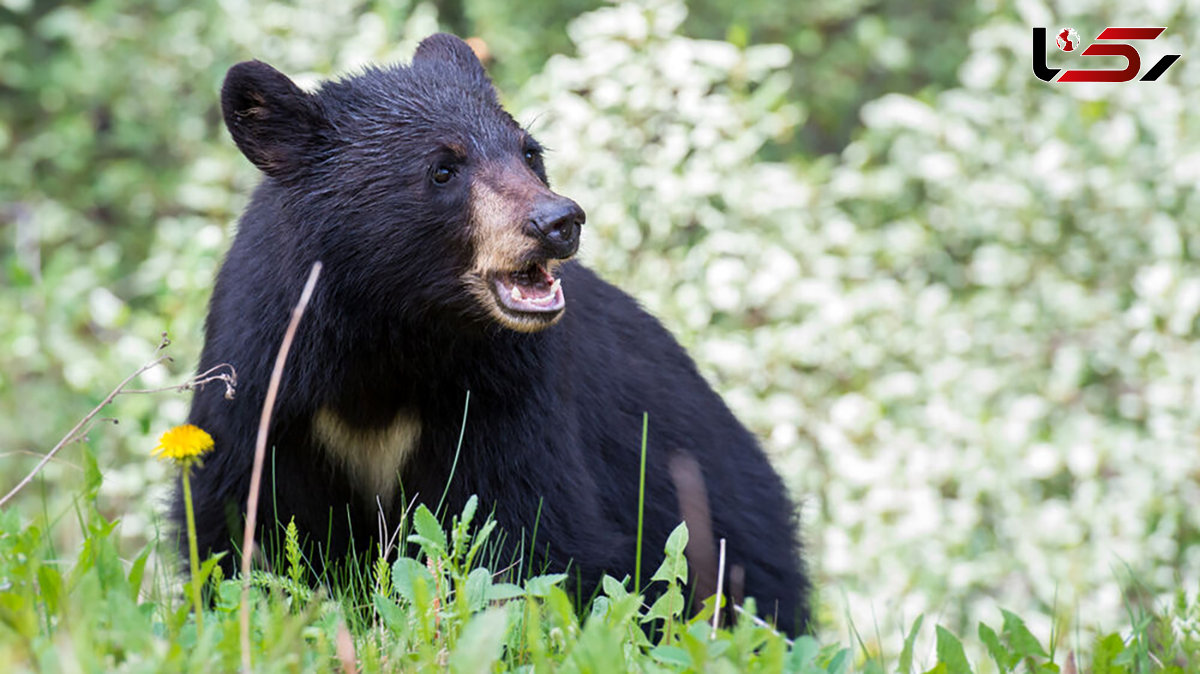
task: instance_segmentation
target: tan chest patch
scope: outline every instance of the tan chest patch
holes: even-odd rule
[[[361,429],[350,426],[336,413],[326,408],[320,408],[314,418],[312,427],[315,439],[333,460],[340,464],[352,479],[357,490],[373,499],[377,495],[385,505],[390,504],[398,491],[400,471],[417,446],[421,429],[420,420],[414,413],[401,411],[388,426],[376,429]]]

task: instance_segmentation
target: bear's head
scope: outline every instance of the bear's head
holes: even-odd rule
[[[457,37],[439,33],[422,41],[410,66],[375,68],[307,92],[269,65],[256,61],[237,64],[227,74],[221,96],[224,119],[238,147],[267,177],[253,207],[270,212],[259,216],[273,232],[264,239],[282,247],[276,254],[301,261],[323,260],[327,274],[338,275],[339,302],[368,303],[387,316],[410,320],[451,320],[457,324],[500,325],[522,332],[535,332],[556,323],[565,309],[565,296],[556,270],[577,251],[584,213],[574,201],[550,191],[539,143],[502,109],[492,84],[470,47]]]

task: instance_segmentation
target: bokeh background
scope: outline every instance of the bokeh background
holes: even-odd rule
[[[852,624],[867,645],[897,651],[899,630],[922,612],[964,634],[1012,608],[1045,640],[1055,622],[1072,643],[1128,623],[1128,610],[1200,588],[1200,195],[1200,50],[1196,0],[1015,2],[637,0],[630,2],[511,0],[325,2],[4,0],[0,5],[0,488],[6,492],[105,392],[150,357],[162,331],[170,332],[175,363],[143,377],[146,387],[181,382],[196,363],[210,283],[257,176],[221,128],[216,92],[227,67],[248,57],[266,60],[306,85],[370,62],[406,61],[420,38],[439,29],[482,39],[504,101],[547,146],[552,181],[589,211],[583,256],[591,266],[638,297],[688,346],[706,375],[759,436],[803,506],[804,536],[820,592],[822,633],[843,640]],[[101,499],[132,549],[157,535],[167,475],[148,455],[157,435],[186,416],[187,394],[123,396],[88,434],[106,477]],[[1045,85],[1030,72],[1030,27],[1075,27],[1086,42],[1109,25],[1169,27],[1158,41],[1139,44],[1145,69],[1166,52],[1184,56],[1158,83]],[[83,473],[69,447],[16,502],[26,512],[67,512]],[[1049,45],[1051,66],[1081,64]]]

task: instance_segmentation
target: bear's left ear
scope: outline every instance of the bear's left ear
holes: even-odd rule
[[[266,174],[282,179],[319,160],[328,149],[332,128],[317,98],[303,91],[285,75],[262,61],[247,61],[236,65],[229,70],[222,86],[221,103],[225,123],[238,147],[248,159]]]
[[[486,84],[491,89],[492,84],[481,62],[468,44],[456,36],[445,33],[438,33],[425,38],[419,45],[413,58],[413,64],[422,63],[430,64],[439,63],[448,63],[470,78]]]

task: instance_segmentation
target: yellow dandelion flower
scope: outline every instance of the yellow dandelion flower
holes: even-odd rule
[[[151,453],[162,459],[174,459],[181,468],[181,481],[184,500],[189,547],[190,569],[193,570],[191,591],[198,634],[203,634],[203,614],[201,598],[200,575],[193,572],[200,568],[196,530],[189,476],[190,468],[199,464],[202,455],[213,449],[214,441],[206,431],[194,425],[187,424],[172,428],[161,435],[158,445]]]
[[[197,459],[214,447],[214,441],[208,433],[196,426],[189,424],[173,427],[160,437],[159,443],[152,453],[161,459],[174,459],[181,462],[189,462]]]

